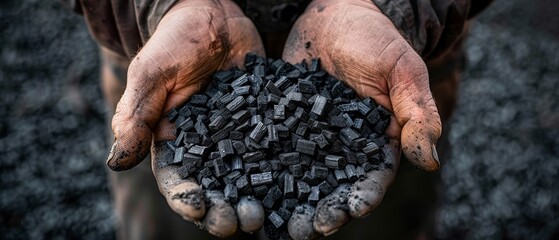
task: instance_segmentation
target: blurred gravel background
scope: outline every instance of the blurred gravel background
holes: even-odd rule
[[[497,0],[493,7],[483,13],[473,27],[467,46],[468,65],[460,91],[461,96],[454,116],[450,139],[454,146],[452,156],[441,169],[444,187],[436,233],[440,239],[559,239],[559,14],[559,4],[553,1]],[[98,81],[98,59],[96,46],[89,36],[82,18],[62,7],[57,1],[21,0],[5,1],[0,3],[0,239],[112,239],[114,222],[104,162],[107,152],[104,112]]]

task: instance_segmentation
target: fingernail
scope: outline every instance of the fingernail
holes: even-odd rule
[[[112,169],[113,168],[115,164],[113,158],[114,157],[118,142],[119,141],[115,139],[115,140],[111,148],[106,161],[107,161],[107,165]]]
[[[439,166],[440,166],[440,162],[436,148],[436,146],[434,145],[432,145],[432,155],[434,159],[435,159]]]

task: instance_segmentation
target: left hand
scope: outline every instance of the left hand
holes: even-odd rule
[[[361,96],[367,96],[394,113],[390,125],[385,133],[390,139],[390,143],[384,147],[386,158],[380,170],[368,172],[366,180],[356,182],[351,186],[342,187],[319,202],[313,218],[311,212],[294,213],[288,224],[288,229],[292,237],[296,239],[312,238],[317,233],[325,235],[332,234],[352,217],[365,217],[379,205],[387,189],[395,179],[400,157],[400,142],[405,156],[418,167],[430,171],[438,170],[439,162],[435,148],[436,142],[441,133],[441,124],[439,115],[429,87],[429,79],[426,66],[421,58],[401,35],[389,19],[369,0],[315,0],[309,6],[303,15],[298,19],[287,40],[283,55],[284,59],[292,63],[319,57],[324,70],[339,79],[344,81]]]

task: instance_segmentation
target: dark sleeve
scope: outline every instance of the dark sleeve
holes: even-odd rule
[[[61,0],[70,4],[70,7],[74,6],[77,11],[83,14],[90,32],[96,41],[101,45],[111,50],[128,58],[132,58],[147,41],[155,30],[159,22],[165,14],[177,0]]]
[[[444,54],[460,37],[463,33],[467,21],[490,4],[493,0],[372,0],[381,10],[394,24],[415,50],[425,60],[437,57]]]

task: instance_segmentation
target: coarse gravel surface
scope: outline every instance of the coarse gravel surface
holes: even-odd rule
[[[482,14],[472,27],[466,50],[469,57],[460,90],[460,98],[453,119],[450,135],[453,151],[441,170],[444,187],[438,213],[436,234],[439,239],[559,239],[559,114],[559,14],[559,4],[549,0],[498,0]],[[61,6],[56,0],[0,1],[0,239],[114,239],[114,218],[104,160],[108,152],[105,113],[98,81],[99,77],[97,48],[89,36],[82,18]]]

